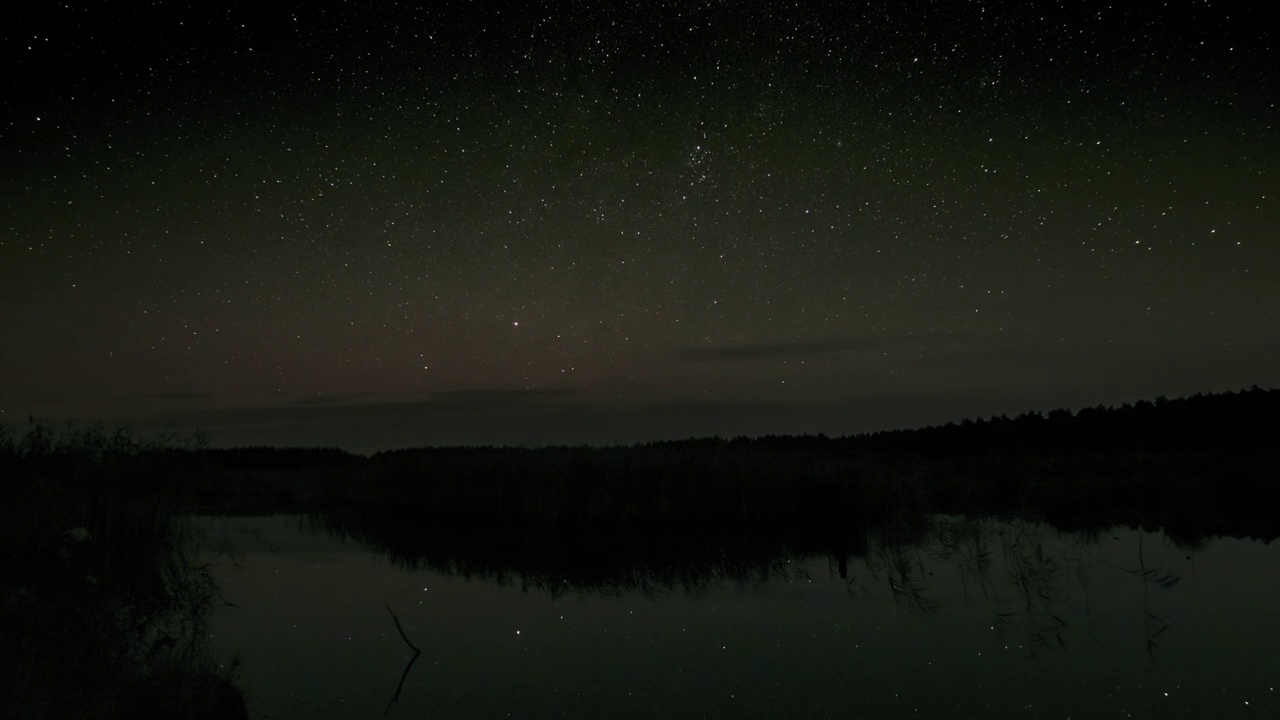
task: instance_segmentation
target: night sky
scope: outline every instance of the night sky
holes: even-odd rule
[[[203,428],[214,444],[324,444],[360,451],[428,444],[610,443],[709,435],[851,432],[1280,383],[1280,143],[1276,33],[1265,3],[1173,2],[948,2],[455,2],[421,9],[395,3],[37,3],[4,21],[0,115],[0,423],[93,418],[142,430]]]

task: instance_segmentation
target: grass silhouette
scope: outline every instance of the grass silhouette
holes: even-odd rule
[[[24,435],[0,434],[0,456],[6,501],[0,515],[0,624],[6,649],[0,680],[0,703],[7,718],[246,717],[243,698],[233,684],[233,669],[220,668],[207,656],[205,620],[217,600],[217,587],[177,496],[161,491],[176,466],[169,463],[177,456],[171,439],[145,442],[130,433],[94,427],[58,432],[33,424]]]

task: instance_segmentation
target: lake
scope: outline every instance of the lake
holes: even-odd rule
[[[210,619],[214,648],[225,662],[237,655],[251,718],[743,718],[971,718],[1280,717],[1280,551],[1261,541],[1222,537],[1191,543],[1129,526],[1075,533],[1024,520],[933,517],[904,530],[867,531],[835,552],[760,547],[748,532],[690,541],[657,533],[616,547],[581,536],[564,542],[515,537],[489,546],[477,537],[421,528],[428,540],[415,546],[412,526],[382,535],[376,520],[361,525],[303,516],[199,518],[207,546],[221,545],[219,576],[226,604]]]

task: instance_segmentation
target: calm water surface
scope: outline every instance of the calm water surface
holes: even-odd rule
[[[228,602],[210,626],[222,657],[239,656],[252,718],[605,718],[973,718],[1280,717],[1280,552],[1259,541],[1219,538],[1189,549],[1162,536],[1125,527],[1083,536],[1024,521],[933,519],[931,532],[905,539],[871,538],[843,564],[835,556],[784,556],[765,564],[702,569],[675,581],[638,582],[635,577],[583,587],[532,581],[500,563],[415,563],[312,528],[303,517],[202,519],[211,543],[226,537],[234,551],[220,578]],[[389,608],[421,654],[406,674],[413,652],[401,637]]]

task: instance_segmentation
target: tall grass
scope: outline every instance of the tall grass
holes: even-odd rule
[[[5,649],[0,684],[0,714],[12,718],[243,717],[243,702],[231,684],[231,672],[209,659],[204,622],[217,601],[217,588],[177,496],[165,490],[167,480],[182,460],[171,439],[144,440],[131,433],[94,426],[57,431],[33,422],[22,434],[0,429],[0,474],[5,501],[0,512],[0,616]]]

